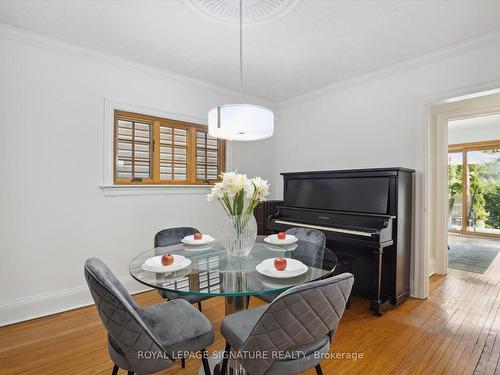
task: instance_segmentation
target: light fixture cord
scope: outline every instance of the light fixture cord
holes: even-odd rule
[[[240,0],[239,3],[240,7],[239,11],[240,15],[240,62],[240,98],[243,103],[243,57],[242,36],[242,4],[243,0]]]

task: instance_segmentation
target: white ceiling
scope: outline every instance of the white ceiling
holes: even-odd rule
[[[301,0],[297,6],[281,17],[265,23],[247,26],[244,31],[245,92],[277,102],[344,80],[427,54],[500,29],[500,1],[357,1]],[[136,61],[229,88],[239,89],[238,30],[236,25],[214,21],[196,11],[183,0],[100,1],[96,0],[1,0],[0,5],[0,22],[27,29],[74,44]]]
[[[500,130],[500,114],[490,114],[488,115],[465,118],[464,119],[452,120],[447,123],[451,130],[455,130],[468,129],[474,128],[475,129],[493,127],[498,127]]]

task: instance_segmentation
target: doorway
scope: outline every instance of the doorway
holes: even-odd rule
[[[430,107],[427,140],[427,157],[426,208],[427,257],[428,274],[447,274],[449,263],[454,267],[463,261],[463,250],[480,257],[471,261],[469,267],[471,272],[480,271],[489,265],[496,255],[497,249],[490,255],[487,249],[494,248],[500,239],[500,228],[496,220],[498,213],[498,200],[496,196],[500,179],[500,121],[500,94],[492,94],[472,98],[451,100]],[[491,123],[490,130],[496,130],[496,135],[485,136],[481,129],[486,127],[485,123]],[[454,250],[454,256],[449,259],[449,249]],[[479,126],[482,121],[484,126]]]
[[[448,205],[449,209],[448,226],[448,268],[478,273],[484,273],[496,257],[500,248],[500,114],[488,114],[483,116],[477,116],[451,120],[448,121]]]

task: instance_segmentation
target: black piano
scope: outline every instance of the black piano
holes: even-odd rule
[[[284,190],[283,205],[268,219],[267,228],[275,233],[293,227],[302,227],[318,229],[324,232],[327,238],[327,246],[335,251],[341,262],[337,272],[350,271],[355,277],[354,292],[371,299],[370,309],[380,316],[388,304],[397,306],[409,296],[410,288],[410,274],[412,211],[413,170],[404,168],[378,168],[369,169],[282,173],[284,180]]]

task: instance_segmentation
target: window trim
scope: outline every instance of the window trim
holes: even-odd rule
[[[197,179],[196,156],[197,147],[196,143],[197,131],[208,132],[208,127],[204,125],[155,116],[119,110],[114,110],[113,145],[113,176],[115,185],[211,185],[220,180],[201,180]],[[117,149],[117,129],[119,120],[147,123],[151,123],[151,138],[153,147],[150,152],[151,177],[143,181],[134,181],[127,179],[118,178],[117,173],[116,157]],[[186,130],[186,180],[161,180],[159,170],[159,134],[161,125],[175,129],[181,129]],[[218,170],[225,171],[225,140],[218,140]]]
[[[104,117],[103,126],[101,132],[99,152],[101,161],[100,176],[98,186],[102,189],[105,196],[114,196],[137,195],[145,196],[150,195],[199,195],[206,194],[210,189],[211,185],[205,184],[173,184],[169,185],[165,184],[124,184],[114,184],[114,111],[117,110],[125,112],[138,113],[151,116],[170,119],[174,121],[193,123],[202,126],[207,126],[207,118],[154,109],[144,106],[135,105],[108,98],[104,98]],[[226,158],[225,170],[232,170],[232,161],[233,147],[232,142],[226,142],[225,148]]]

